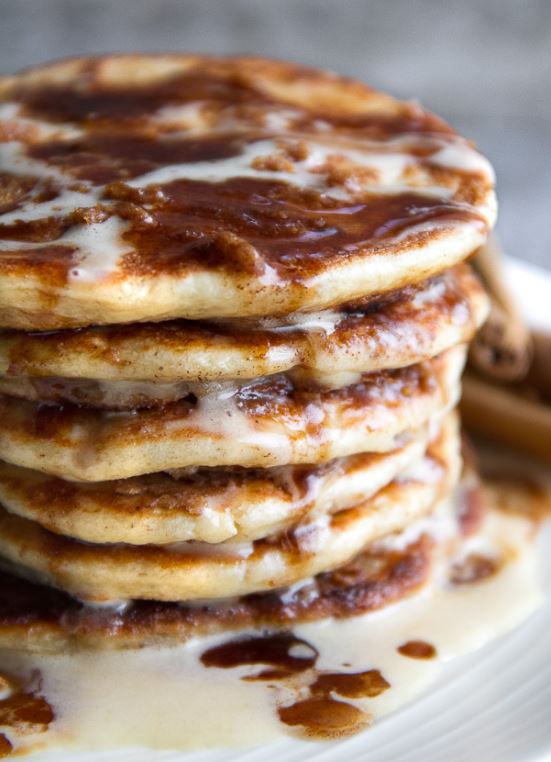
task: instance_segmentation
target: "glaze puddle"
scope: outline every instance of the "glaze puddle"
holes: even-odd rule
[[[443,663],[456,656],[471,652],[525,620],[541,603],[542,595],[537,578],[537,558],[533,541],[533,523],[519,516],[491,512],[483,533],[468,542],[462,560],[475,553],[480,558],[494,558],[497,547],[503,556],[494,573],[454,583],[452,569],[448,564],[421,593],[387,608],[363,616],[296,625],[291,633],[248,632],[199,638],[178,647],[117,652],[87,652],[76,655],[44,655],[0,651],[0,669],[9,682],[1,697],[9,702],[13,675],[22,687],[34,678],[34,695],[43,697],[55,715],[46,732],[29,733],[11,725],[0,726],[0,753],[10,755],[10,743],[18,754],[28,753],[38,759],[41,750],[56,751],[56,760],[74,760],[77,750],[95,751],[130,747],[187,751],[204,748],[240,748],[269,744],[286,735],[311,739],[333,739],[359,732],[411,700],[439,677]]]

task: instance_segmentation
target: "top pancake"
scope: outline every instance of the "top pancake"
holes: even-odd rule
[[[0,312],[1,326],[44,329],[182,318],[196,319],[277,315],[303,309],[319,309],[416,283],[461,261],[483,242],[495,216],[492,169],[470,144],[428,112],[332,74],[262,59],[140,55],[64,61],[0,80]]]

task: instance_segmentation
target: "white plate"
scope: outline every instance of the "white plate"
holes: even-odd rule
[[[362,734],[341,742],[319,744],[286,739],[270,745],[250,750],[214,751],[183,753],[124,750],[106,753],[61,754],[52,752],[32,756],[33,762],[185,762],[304,762],[311,760],[323,762],[443,762],[537,762],[551,759],[551,526],[541,536],[542,579],[547,596],[546,603],[523,626],[474,653],[452,661],[443,668],[439,681],[423,696]],[[508,267],[511,283],[528,318],[534,325],[551,327],[551,274],[517,261],[509,261]],[[458,622],[458,627],[468,627],[470,622]]]

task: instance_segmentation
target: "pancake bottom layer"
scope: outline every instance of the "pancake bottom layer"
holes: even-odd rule
[[[423,537],[400,551],[368,550],[337,571],[319,575],[304,588],[293,592],[277,591],[259,593],[205,605],[194,605],[147,600],[131,602],[118,608],[95,608],[85,605],[59,590],[15,576],[7,572],[0,572],[0,647],[36,651],[64,651],[75,648],[108,649],[132,648],[156,644],[176,644],[195,636],[250,627],[284,627],[295,622],[316,620],[328,617],[346,617],[377,609],[403,598],[416,590],[429,579],[434,549],[429,538]]]
[[[47,652],[64,652],[82,649],[106,650],[177,644],[193,637],[214,633],[252,628],[286,628],[294,624],[331,617],[344,618],[376,610],[405,598],[419,590],[431,580],[434,567],[441,560],[461,552],[463,540],[477,535],[485,514],[485,505],[477,479],[472,472],[463,478],[453,498],[442,502],[435,513],[403,532],[371,545],[339,569],[321,574],[290,587],[221,600],[174,603],[151,600],[131,600],[112,607],[90,606],[56,589],[16,576],[8,571],[0,572],[0,648]]]

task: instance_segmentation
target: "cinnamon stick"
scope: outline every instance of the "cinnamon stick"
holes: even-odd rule
[[[463,379],[463,394],[461,402],[461,410],[464,423],[472,431],[551,463],[551,407],[540,401],[525,398],[509,387],[497,385],[471,373],[467,373]]]
[[[499,243],[495,236],[491,236],[485,245],[478,250],[473,259],[473,264],[487,289],[491,302],[491,307],[489,317],[476,336],[471,347],[470,360],[473,366],[484,375],[500,381],[518,381],[525,377],[530,365],[532,350],[530,334],[518,310],[513,297],[505,280],[503,268],[503,252]]]
[[[551,333],[539,331],[533,331],[532,335],[533,355],[532,362],[526,377],[526,384],[529,388],[533,389],[536,395],[543,401],[551,405]]]

